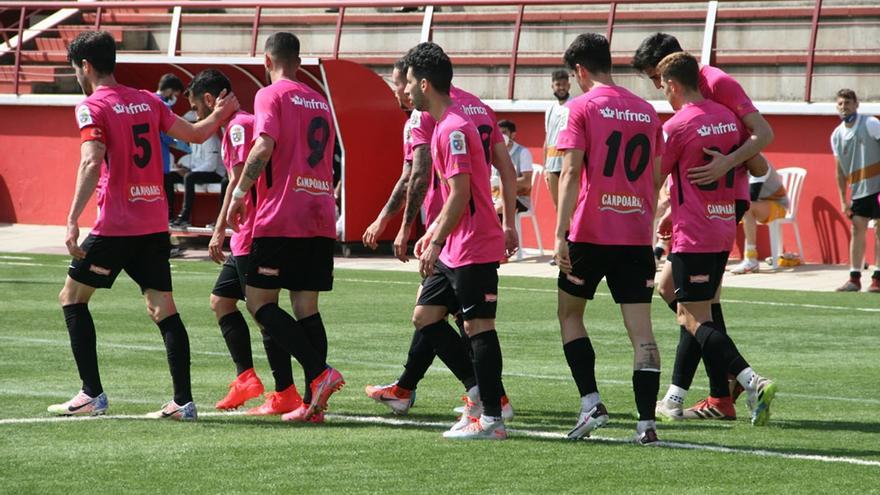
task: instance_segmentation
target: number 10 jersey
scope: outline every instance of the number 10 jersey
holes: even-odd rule
[[[563,115],[556,148],[561,151],[578,149],[584,151],[584,164],[580,180],[580,191],[568,238],[572,242],[606,245],[652,245],[655,196],[653,171],[655,158],[662,155],[663,147],[662,127],[656,112],[648,102],[619,86],[600,86],[566,103],[567,115]]]
[[[75,109],[82,142],[99,141],[105,144],[106,151],[97,188],[97,204],[99,212],[92,230],[92,234],[106,236],[137,236],[168,231],[167,202],[163,187],[163,167],[160,149],[160,131],[167,132],[176,121],[176,116],[152,93],[120,85],[99,87]]]
[[[301,82],[283,79],[257,91],[254,105],[255,113],[254,136],[268,136],[275,144],[272,155],[257,183],[257,209],[253,238],[266,237],[307,238],[316,237],[335,238],[335,204],[332,169],[335,134],[330,108],[323,96]]]

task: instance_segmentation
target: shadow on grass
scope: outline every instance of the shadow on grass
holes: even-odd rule
[[[825,420],[771,420],[771,424],[786,429],[798,429],[824,431],[845,431],[865,433],[880,433],[880,422],[861,422],[863,423],[856,422]]]
[[[48,281],[26,280],[0,279],[0,284],[21,285],[61,285],[61,282],[56,280]]]

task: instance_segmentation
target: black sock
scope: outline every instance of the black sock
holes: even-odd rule
[[[261,329],[263,345],[275,384],[275,392],[281,392],[294,384],[291,361],[291,354],[286,351],[276,344],[270,335]]]
[[[860,281],[861,277],[861,271],[853,270],[850,271],[850,276],[851,280]]]
[[[82,390],[91,397],[96,397],[103,392],[99,374],[96,347],[96,334],[94,324],[87,303],[66,305],[62,307],[70,339],[71,347],[82,383]]]
[[[460,334],[463,341],[463,344],[467,351],[469,359],[473,360],[473,353],[471,344],[470,339],[465,330],[463,316],[459,312],[455,317],[455,322]],[[501,388],[501,396],[507,396],[506,392],[502,379]]]
[[[190,349],[188,335],[179,314],[176,313],[157,323],[164,340],[168,362],[172,378],[174,393],[174,402],[181,406],[193,401],[191,389],[190,368]]]
[[[248,326],[241,312],[235,311],[220,318],[219,323],[220,328],[228,349],[237,369],[238,376],[245,371],[254,367],[249,331]]]
[[[425,374],[433,362],[435,355],[434,350],[429,340],[419,330],[415,330],[412,338],[404,371],[399,377],[397,385],[402,388],[409,390],[416,390],[418,384]]]
[[[448,322],[444,319],[419,329],[430,343],[436,354],[461,382],[467,391],[478,383],[474,372],[473,363],[463,345],[463,341]]]
[[[695,337],[700,344],[702,349],[704,361],[713,369],[717,366],[736,376],[749,365],[741,355],[732,340],[726,335],[716,330],[711,322],[705,322],[698,327]],[[724,379],[726,383],[726,374]]]
[[[595,353],[589,337],[585,337],[571,341],[563,346],[565,356],[581,397],[589,394],[598,392],[595,376]]]
[[[711,308],[711,313],[712,317],[713,325],[716,330],[726,334],[727,330],[723,314],[722,307],[720,303],[712,303]]]
[[[471,336],[470,341],[473,352],[474,367],[477,377],[484,412],[486,416],[501,417],[501,378],[503,362],[497,333],[494,329]]]
[[[673,313],[677,315],[677,307],[678,303],[677,299],[676,299],[671,302],[667,303],[668,307],[670,308]]]
[[[643,421],[655,419],[655,410],[660,384],[660,371],[634,370],[632,377],[633,389],[637,408],[639,415],[639,420]]]
[[[326,364],[312,345],[303,327],[290,315],[283,310],[275,303],[267,303],[256,312],[255,318],[263,327],[277,345],[296,358],[303,368],[307,379],[306,388],[310,386],[311,381],[324,371]]]
[[[686,330],[684,326],[680,326],[680,337],[676,352],[671,382],[674,385],[686,390],[690,388],[701,359],[702,355],[700,343]]]
[[[326,363],[328,348],[328,343],[325,328],[320,313],[316,313],[312,315],[298,320],[298,322],[302,327],[308,337],[310,342],[320,358]],[[306,404],[311,404],[312,395],[310,386],[307,386],[302,400]],[[306,377],[307,383],[311,381]]]
[[[872,275],[872,279],[876,280],[880,280],[880,270],[875,270]]]

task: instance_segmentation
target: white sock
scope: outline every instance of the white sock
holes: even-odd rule
[[[474,386],[467,390],[467,395],[470,400],[475,403],[479,404],[481,400],[480,397],[480,392],[478,386]]]
[[[503,421],[502,417],[498,416],[499,417],[489,416],[482,414],[480,417],[480,421],[481,425],[485,427],[497,422]]]
[[[688,390],[671,384],[668,389],[663,401],[672,401],[681,404],[683,404],[687,396]]]
[[[759,376],[749,367],[747,367],[737,375],[737,380],[745,389],[750,390],[754,390],[756,381]]]
[[[862,267],[861,265],[857,266],[853,265],[855,266],[851,266],[850,271],[853,272],[861,272]]]
[[[600,397],[598,392],[594,392],[581,397],[582,409],[584,411],[588,411],[592,409],[601,402]]]
[[[637,424],[637,431],[641,433],[649,429],[656,429],[656,425],[655,420],[640,420]]]

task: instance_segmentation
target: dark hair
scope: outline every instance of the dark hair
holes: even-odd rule
[[[103,31],[87,31],[81,33],[72,41],[68,47],[68,61],[76,65],[77,67],[82,68],[82,61],[87,60],[99,74],[104,75],[112,74],[115,68],[116,43],[113,37],[109,32]]]
[[[563,80],[569,80],[569,71],[565,69],[557,69],[552,72],[552,81]]]
[[[836,96],[838,98],[842,98],[851,100],[857,102],[858,100],[855,91],[847,88],[844,88],[837,91]]]
[[[399,71],[404,74],[407,72],[407,66],[404,58],[401,58],[394,62],[393,67],[395,69]]]
[[[672,79],[676,81],[685,87],[694,91],[698,90],[699,78],[699,65],[696,59],[690,54],[686,52],[677,52],[666,56],[657,64],[656,69],[661,76],[663,80]]]
[[[159,81],[158,90],[163,91],[167,89],[183,92],[184,90],[184,85],[179,77],[172,73],[167,73],[162,76]]]
[[[655,68],[664,57],[673,53],[683,51],[677,39],[672,35],[658,32],[644,39],[636,51],[631,63],[634,68],[640,72],[644,72],[651,68]]]
[[[575,69],[576,65],[580,65],[592,73],[610,73],[612,64],[609,43],[605,37],[596,33],[586,33],[578,36],[570,45],[565,52],[563,57],[566,64],[571,70]]]
[[[278,32],[273,34],[266,40],[265,47],[265,52],[269,53],[272,58],[281,62],[288,63],[294,61],[299,57],[300,49],[300,41],[295,35],[289,32]]]
[[[207,69],[198,73],[193,79],[187,89],[189,93],[195,98],[199,98],[207,92],[217,98],[224,89],[228,93],[232,91],[231,84],[228,78],[221,72],[215,69]]]
[[[516,126],[514,122],[506,119],[498,122],[498,126],[501,128],[505,129],[512,133],[516,132]]]
[[[409,50],[404,59],[406,67],[411,68],[416,79],[427,79],[436,90],[443,94],[449,94],[453,72],[453,68],[450,60],[440,46],[431,42],[423,42]]]

